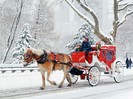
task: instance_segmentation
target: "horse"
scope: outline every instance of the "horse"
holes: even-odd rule
[[[25,67],[35,60],[37,62],[39,69],[41,73],[42,79],[42,86],[40,87],[40,91],[41,90],[45,89],[45,74],[47,71],[47,80],[50,84],[55,85],[56,85],[56,82],[55,81],[51,81],[49,78],[52,72],[52,71],[59,70],[63,70],[64,74],[63,78],[58,87],[61,88],[63,85],[65,79],[67,79],[69,84],[66,86],[71,86],[72,83],[71,80],[69,73],[70,72],[68,72],[71,66],[71,58],[68,54],[58,53],[53,53],[53,52],[40,49],[29,48],[25,50],[24,55],[23,63],[24,67]]]

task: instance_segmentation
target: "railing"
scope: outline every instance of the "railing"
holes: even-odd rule
[[[28,71],[33,72],[34,71],[38,71],[39,70],[36,64],[28,65],[30,66],[25,67],[21,64],[0,64],[0,72],[4,73],[8,71],[11,71],[13,73],[17,71],[22,71],[20,72]]]
[[[21,64],[0,64],[0,72],[4,73],[10,71],[13,73],[15,73],[17,71],[21,71],[22,73],[26,71],[30,71],[31,72],[35,71],[39,71],[37,64],[33,64],[26,67],[25,67]],[[123,64],[124,68],[126,68],[126,64]],[[131,66],[133,69],[133,64]]]

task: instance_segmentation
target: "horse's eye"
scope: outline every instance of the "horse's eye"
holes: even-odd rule
[[[31,54],[26,54],[25,53],[24,58],[27,59],[32,56],[31,55]]]

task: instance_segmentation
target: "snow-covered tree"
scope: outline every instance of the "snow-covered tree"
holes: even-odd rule
[[[90,0],[65,0],[74,11],[84,20],[89,24],[91,25],[94,31],[94,34],[97,35],[97,36],[99,39],[107,44],[114,44],[116,40],[116,36],[118,28],[126,21],[127,17],[131,15],[132,13],[133,15],[133,9],[131,9],[131,6],[133,6],[133,2],[130,2],[133,0],[113,0],[114,4],[113,8],[114,14],[114,21],[112,22],[113,24],[113,26],[109,36],[108,36],[102,32],[102,31],[99,25],[99,21],[97,16],[93,10],[91,9],[89,4],[90,2]],[[122,15],[125,15],[121,17],[120,14],[121,11],[123,11],[126,13]],[[91,15],[93,19],[92,21],[90,17],[90,16],[87,15]],[[79,7],[77,7],[77,4],[79,4]],[[84,10],[81,10],[82,9]]]
[[[26,48],[30,48],[34,41],[35,41],[32,37],[30,33],[30,30],[28,24],[25,24],[22,28],[22,29],[18,35],[17,37],[16,44],[16,45],[13,49],[13,62],[11,63],[16,64],[20,64],[22,61],[23,56],[24,52],[24,51]]]
[[[93,33],[91,26],[87,24],[86,24],[82,25],[82,26],[78,31],[78,33],[74,35],[73,40],[73,41],[69,43],[66,47],[68,47],[71,51],[75,51],[76,47],[77,44],[81,44],[83,41],[84,36],[85,37],[89,39],[90,44],[94,44],[95,42],[95,38],[94,40],[95,36]]]

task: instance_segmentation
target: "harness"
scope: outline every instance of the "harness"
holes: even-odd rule
[[[52,60],[54,63],[54,65],[57,64],[70,65],[72,63],[70,62],[66,62],[68,63],[62,62],[59,61],[59,56],[52,52],[51,52],[53,55],[53,60]]]
[[[48,54],[47,53],[44,49],[44,55],[43,53],[40,57],[40,60],[37,61],[38,64],[43,64],[47,61],[52,61],[54,63],[54,67],[53,65],[54,68],[56,64],[70,65],[71,65],[71,62],[66,62],[68,63],[58,61],[58,57],[56,56],[57,55],[52,52],[51,52],[53,55],[53,60],[51,60],[47,59]]]
[[[46,62],[47,60],[47,53],[44,49],[44,54],[42,54],[40,60],[36,62],[39,64],[42,64]]]

